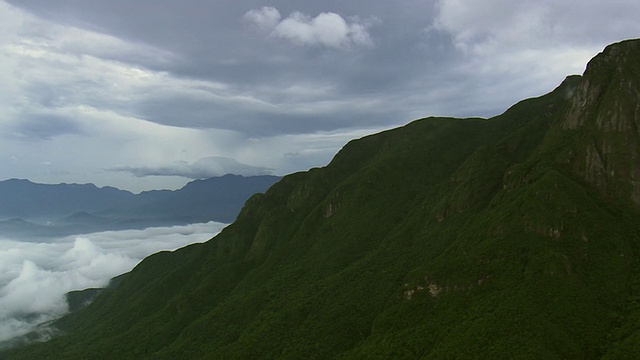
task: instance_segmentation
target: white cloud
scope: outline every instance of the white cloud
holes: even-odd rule
[[[640,10],[640,3],[629,1],[612,1],[604,2],[596,0],[572,1],[526,1],[488,0],[481,3],[471,0],[439,0],[436,6],[437,13],[431,28],[449,34],[456,48],[474,55],[484,55],[509,52],[515,49],[534,49],[558,51],[561,46],[575,47],[594,46],[621,40],[637,31],[637,15]],[[612,18],[616,18],[615,23],[611,23]]]
[[[517,40],[525,43],[531,34],[532,30],[540,28],[541,14],[545,7],[535,5],[531,2],[516,2],[505,0],[492,0],[481,3],[465,0],[440,0],[437,7],[439,12],[434,22],[434,28],[451,34],[454,45],[460,50],[472,52],[481,52],[483,47],[499,43],[503,46],[505,42]]]
[[[257,26],[261,30],[272,31],[276,27],[279,22],[281,18],[280,12],[274,7],[265,6],[259,9],[254,9],[247,12],[244,16],[245,20]]]
[[[369,47],[374,44],[368,31],[372,21],[363,21],[356,17],[345,19],[341,15],[331,12],[324,12],[314,17],[295,11],[286,18],[281,20],[281,16],[278,10],[272,7],[262,7],[264,8],[251,10],[244,15],[244,19],[253,24],[261,30],[269,32],[270,36],[287,40],[298,45],[321,45],[332,48]]]
[[[110,231],[63,238],[47,242],[22,242],[5,239],[0,239],[0,342],[9,340],[33,330],[40,323],[60,317],[67,312],[67,306],[64,296],[68,291],[105,286],[111,278],[130,270],[144,257],[162,250],[172,250],[193,243],[206,241],[220,231],[225,224],[211,222],[206,224],[153,228],[138,230]]]

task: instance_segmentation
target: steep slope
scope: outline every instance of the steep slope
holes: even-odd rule
[[[624,143],[635,139],[632,126],[609,126],[615,117],[617,124],[636,124],[640,98],[626,89],[637,89],[640,78],[636,62],[639,40],[613,44],[591,61],[583,77],[570,76],[550,94],[518,103],[503,114],[490,120],[431,118],[348,143],[327,167],[287,176],[264,193],[248,200],[236,221],[210,242],[150,256],[124,278],[117,288],[104,291],[90,306],[55,323],[67,334],[45,343],[2,354],[9,359],[46,358],[80,359],[85,358],[153,359],[266,358],[577,358],[620,358],[638,353],[640,336],[638,296],[640,227],[636,224],[640,212],[628,174],[635,174],[634,147]],[[595,165],[590,144],[601,151],[602,166]]]
[[[574,146],[562,148],[558,160],[567,164],[571,170],[606,197],[629,199],[640,206],[640,82],[640,67],[637,62],[640,57],[640,43],[636,41],[629,41],[617,46],[610,46],[599,56],[593,59],[588,65],[584,75],[584,80],[577,89],[571,101],[568,112],[560,125],[561,130],[556,135],[570,139]]]

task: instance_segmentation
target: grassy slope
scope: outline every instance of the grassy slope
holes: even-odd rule
[[[374,358],[593,358],[633,353],[639,332],[633,320],[640,317],[637,303],[638,245],[637,207],[622,200],[617,202],[602,196],[569,167],[549,158],[549,149],[561,146],[547,135],[565,111],[567,89],[575,86],[581,79],[569,77],[562,87],[544,97],[523,101],[500,116],[489,120],[423,119],[406,126],[349,143],[326,168],[290,175],[263,194],[250,198],[237,221],[208,243],[148,257],[125,279],[117,290],[103,293],[91,306],[58,322],[69,335],[7,355],[9,359],[34,358],[145,358]]]

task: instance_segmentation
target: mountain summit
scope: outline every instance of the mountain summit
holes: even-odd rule
[[[640,254],[638,146],[640,63],[640,39],[612,44],[590,62],[583,76],[570,76],[550,94],[517,103],[501,115],[488,119],[428,118],[348,143],[326,167],[290,175],[247,202],[236,221],[209,242],[150,256],[113,287],[102,292],[91,305],[54,323],[65,334],[50,341],[3,353],[7,359],[59,358],[136,359],[343,358],[347,359],[528,358],[610,359],[631,358],[640,352]]]
[[[571,101],[566,115],[561,124],[565,136],[570,136],[574,142],[574,146],[564,152],[565,159],[569,164],[572,170],[604,195],[631,199],[636,204],[640,206],[640,128],[640,67],[637,62],[640,57],[640,41],[627,41],[606,48],[604,52],[595,57],[588,65],[581,83]]]

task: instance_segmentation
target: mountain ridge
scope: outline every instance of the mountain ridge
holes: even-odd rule
[[[234,222],[209,242],[146,257],[116,288],[103,291],[91,305],[58,321],[55,325],[68,333],[49,342],[5,353],[9,359],[44,358],[120,358],[124,359],[291,358],[520,358],[633,359],[640,349],[640,258],[639,208],[627,175],[634,174],[634,147],[623,144],[636,138],[626,127],[613,135],[597,121],[613,116],[636,119],[636,103],[621,83],[640,84],[640,66],[629,60],[640,44],[640,39],[610,45],[593,60],[583,76],[570,76],[551,93],[520,102],[492,119],[424,118],[398,128],[349,142],[326,167],[288,175],[261,194],[251,196]],[[603,150],[601,139],[611,144],[604,167],[586,166],[595,138],[595,150]],[[592,99],[578,116],[574,106],[584,99]],[[596,96],[592,89],[606,89],[607,96]]]
[[[233,221],[244,203],[252,194],[264,191],[280,178],[276,176],[264,176],[246,177],[229,174],[221,177],[193,181],[176,190],[153,190],[137,194],[111,187],[99,188],[93,184],[38,184],[27,180],[11,179],[0,182],[0,220],[0,228],[5,236],[23,237],[60,236],[86,232],[127,229],[213,221],[227,223]],[[10,219],[23,219],[22,226],[16,221]]]

